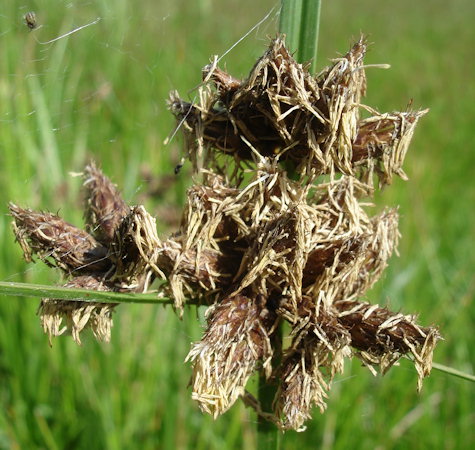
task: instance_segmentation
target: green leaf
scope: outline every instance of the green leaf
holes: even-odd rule
[[[286,43],[288,48],[294,55],[298,62],[303,63],[311,61],[310,72],[315,74],[316,68],[320,14],[321,4],[321,0],[282,0],[279,29],[281,33],[286,34]]]
[[[301,25],[299,40],[299,62],[306,62],[311,61],[309,70],[313,75],[316,71],[316,67],[318,44],[321,0],[304,0],[303,3]]]
[[[157,294],[148,294],[126,293],[97,291],[82,289],[75,289],[35,284],[10,282],[0,282],[0,295],[48,298],[72,301],[97,302],[106,303],[118,303],[167,304],[173,303],[172,299],[159,297]]]
[[[296,52],[295,55],[297,58],[300,45],[300,34],[302,14],[302,8],[304,0],[282,0],[282,3],[280,15],[279,32],[286,35],[286,43],[287,47],[292,53]]]

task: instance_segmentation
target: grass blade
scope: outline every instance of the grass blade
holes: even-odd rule
[[[437,370],[444,373],[463,379],[468,381],[475,382],[475,375],[468,374],[447,366],[437,363],[433,363],[432,365],[433,369]]]
[[[304,0],[282,0],[282,3],[280,15],[279,31],[286,35],[286,42],[287,46],[291,52],[296,52],[296,56],[298,57],[300,42],[300,34],[302,15],[302,8]]]
[[[312,61],[309,69],[310,73],[316,73],[316,68],[317,54],[320,16],[321,2],[320,0],[304,0],[303,2],[300,33],[299,38],[299,62],[303,62]]]
[[[286,35],[286,43],[291,52],[295,52],[294,54],[297,61],[301,63],[311,61],[310,72],[315,74],[316,68],[317,52],[319,28],[321,3],[321,0],[282,0],[279,29],[280,32]]]
[[[49,298],[73,301],[95,302],[108,303],[131,303],[154,304],[170,304],[174,302],[168,298],[160,298],[155,294],[120,293],[114,292],[93,291],[84,289],[75,289],[35,284],[11,282],[0,282],[0,295]]]

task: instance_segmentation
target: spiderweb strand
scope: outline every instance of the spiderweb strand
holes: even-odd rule
[[[44,42],[38,41],[39,44],[44,45],[50,44],[55,42],[59,40],[77,32],[92,25],[94,25],[98,23],[101,19],[99,16],[98,18],[91,22],[76,28],[67,33],[66,33],[51,40]]]

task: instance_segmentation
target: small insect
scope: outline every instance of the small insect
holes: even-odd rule
[[[25,23],[30,30],[33,30],[37,28],[38,27],[37,20],[35,12],[29,12],[24,15],[24,19]]]
[[[185,161],[184,162],[184,158],[182,158],[182,161],[181,159],[180,163],[175,166],[174,171],[175,175],[178,175],[180,171],[183,166]]]

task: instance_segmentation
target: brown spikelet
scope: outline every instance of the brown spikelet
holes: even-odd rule
[[[270,362],[272,351],[269,335],[275,322],[275,315],[262,304],[263,299],[259,298],[254,300],[239,294],[232,298],[226,299],[209,311],[208,327],[201,341],[194,344],[187,357],[193,364],[193,374],[191,383],[193,391],[192,397],[199,402],[200,408],[216,417],[229,409],[243,392],[249,377],[260,363],[265,371],[270,374]]]
[[[156,232],[155,219],[147,212],[142,205],[131,208],[130,212],[122,221],[115,233],[113,241],[111,245],[111,253],[110,258],[114,262],[115,272],[110,279],[117,283],[125,285],[126,289],[131,289],[136,291],[145,292],[149,285],[157,275],[164,279],[166,277],[156,264],[157,257],[161,244]]]
[[[280,383],[275,400],[275,414],[281,421],[279,425],[282,429],[294,429],[300,432],[305,421],[311,417],[311,408],[316,405],[322,413],[326,407],[325,399],[335,374],[343,371],[344,358],[350,355],[350,335],[337,320],[332,310],[327,310],[322,297],[316,306],[310,297],[303,297],[298,308],[298,315],[286,309],[284,304],[279,313],[292,324],[292,331],[290,335],[292,342],[290,346],[286,351],[278,373]]]
[[[168,239],[160,244],[159,251],[156,263],[168,280],[170,292],[175,301],[174,305],[177,310],[182,311],[186,296],[192,297],[201,303],[210,304],[215,301],[218,290],[230,287],[233,276],[238,268],[239,258],[237,253],[225,252],[213,249],[204,249],[200,251],[193,249],[183,252],[181,242],[173,239]]]
[[[311,418],[312,407],[317,406],[322,413],[326,409],[325,399],[327,395],[328,386],[322,373],[319,368],[319,361],[318,356],[320,352],[318,347],[313,347],[309,342],[305,341],[299,351],[295,351],[282,362],[281,384],[277,393],[277,400],[275,414],[283,421],[278,425],[284,430],[292,429],[298,431],[303,431],[303,425],[305,421]]]
[[[13,225],[16,238],[22,247],[26,261],[31,261],[34,253],[48,265],[57,267],[69,274],[91,273],[97,271],[105,271],[110,267],[110,263],[107,259],[107,249],[86,232],[66,222],[58,216],[50,213],[33,211],[29,209],[24,209],[10,202],[9,208],[14,221]]]
[[[403,355],[412,354],[418,374],[418,390],[422,388],[422,379],[429,375],[432,363],[432,355],[436,342],[441,338],[437,328],[427,328],[421,327],[415,323],[415,317],[392,312],[379,306],[357,301],[342,301],[334,303],[339,312],[338,320],[351,334],[351,345],[358,350],[357,356],[369,367],[377,365],[383,374]]]
[[[84,174],[84,183],[86,203],[85,213],[86,229],[92,235],[99,241],[106,244],[112,241],[115,232],[125,216],[129,213],[130,209],[123,200],[117,188],[96,166],[93,161],[85,167]]]
[[[357,135],[352,144],[353,153],[352,157],[356,167],[364,167],[366,181],[369,182],[374,172],[378,175],[381,185],[390,184],[394,173],[406,181],[407,177],[402,168],[403,162],[419,118],[426,114],[428,109],[420,111],[406,112],[397,112],[389,114],[379,114],[360,121]]]
[[[361,37],[352,47],[348,53],[342,58],[335,59],[334,64],[320,73],[317,77],[321,93],[320,109],[328,122],[323,133],[325,139],[322,146],[326,165],[331,171],[334,164],[335,169],[350,176],[354,174],[352,163],[352,143],[357,134],[357,129],[359,118],[359,105],[366,90],[366,78],[363,65],[363,59],[366,53],[367,46],[365,38]],[[325,166],[325,171],[329,170]]]

